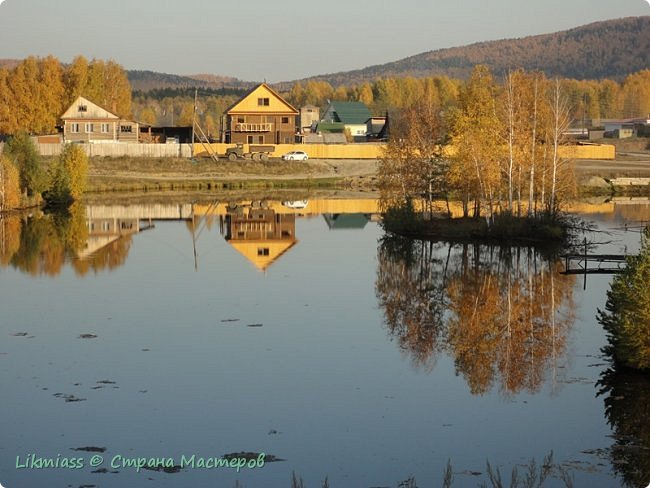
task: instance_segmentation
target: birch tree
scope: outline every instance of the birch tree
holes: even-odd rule
[[[452,185],[463,193],[465,211],[467,215],[467,204],[470,197],[475,199],[474,216],[479,216],[483,206],[487,209],[488,222],[492,221],[495,200],[500,184],[500,175],[499,162],[502,150],[501,141],[502,126],[496,111],[496,97],[497,87],[487,66],[479,65],[474,68],[469,82],[461,89],[458,107],[453,116],[452,138],[456,153],[452,158],[452,165],[450,177]]]
[[[551,165],[551,185],[548,208],[549,214],[553,216],[557,215],[558,207],[557,197],[558,183],[558,177],[564,168],[566,161],[559,157],[559,148],[565,137],[564,135],[570,126],[570,110],[568,102],[561,89],[560,80],[556,79],[553,83],[549,96],[549,102],[551,112],[550,129],[550,142],[552,146]]]

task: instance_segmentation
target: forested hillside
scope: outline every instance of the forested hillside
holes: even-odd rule
[[[217,90],[227,88],[235,88],[243,89],[252,86],[252,83],[247,83],[232,77],[204,74],[185,76],[150,71],[130,70],[127,73],[129,81],[134,92],[147,92],[151,90],[156,90],[177,89],[184,90],[194,88],[202,88],[210,90]]]
[[[607,78],[621,81],[627,75],[650,67],[650,16],[603,21],[555,33],[520,38],[476,43],[471,45],[425,52],[397,61],[352,71],[321,75],[310,79],[326,81],[334,86],[355,84],[380,78],[409,76],[420,77],[442,75],[458,79],[467,79],[474,66],[480,63],[488,66],[495,75],[501,76],[511,69],[518,68],[543,71],[548,77],[558,77],[589,80]]]

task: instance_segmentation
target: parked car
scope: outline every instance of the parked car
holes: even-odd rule
[[[282,204],[283,206],[294,209],[302,209],[306,208],[308,204],[308,200],[296,200],[294,201],[283,201]]]
[[[308,160],[308,156],[306,152],[302,151],[292,151],[282,155],[282,159],[285,160],[296,160],[303,161]]]

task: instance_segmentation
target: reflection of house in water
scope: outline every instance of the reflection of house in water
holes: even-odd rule
[[[222,235],[235,249],[250,261],[260,270],[265,270],[282,255],[297,243],[295,236],[295,214],[280,214],[271,209],[244,207],[239,207],[228,212],[222,222]]]
[[[355,229],[363,229],[370,220],[370,215],[362,213],[348,213],[344,214],[322,214],[330,230]]]
[[[79,259],[87,259],[103,248],[123,237],[133,234],[154,226],[150,222],[142,223],[139,218],[113,218],[107,217],[99,218],[87,217],[88,237],[85,248],[76,253]]]

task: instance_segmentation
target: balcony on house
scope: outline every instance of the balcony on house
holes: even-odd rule
[[[273,123],[236,123],[235,126],[235,132],[271,132],[273,129]]]

